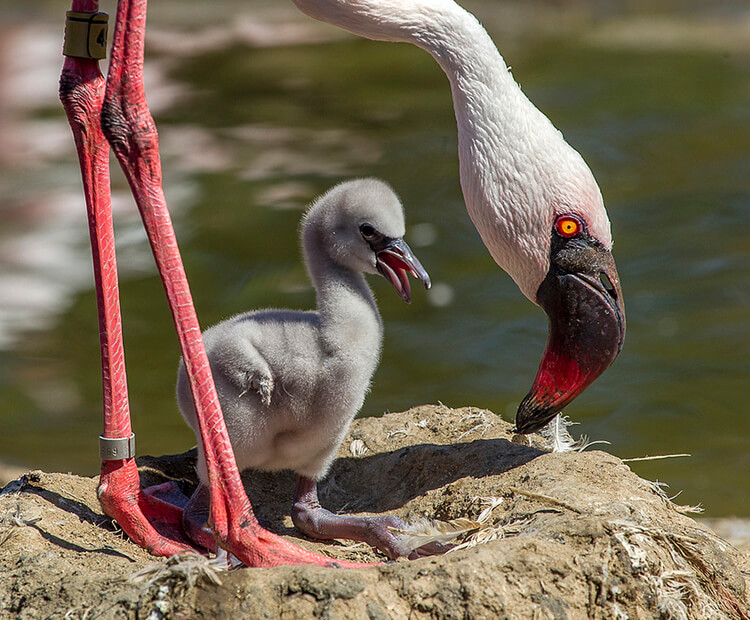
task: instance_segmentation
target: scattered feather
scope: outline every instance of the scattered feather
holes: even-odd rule
[[[574,450],[575,441],[569,433],[568,428],[573,423],[567,417],[563,417],[559,412],[546,426],[538,432],[545,440],[553,452],[569,452]]]
[[[659,481],[650,481],[645,479],[641,479],[649,486],[651,490],[659,496],[669,507],[682,514],[699,514],[705,511],[700,504],[696,505],[679,505],[674,503],[673,500],[683,492],[681,491],[670,497],[665,490],[670,485]]]
[[[689,620],[693,618],[728,618],[747,620],[748,616],[735,598],[728,591],[720,578],[702,559],[703,552],[697,539],[653,526],[646,526],[626,521],[613,521],[612,525],[621,529],[614,536],[622,545],[632,562],[634,557],[644,580],[649,584],[655,593],[655,602],[661,617],[673,620]],[[655,544],[668,553],[676,569],[666,570],[661,562],[654,564],[644,560],[649,555],[644,548]],[[659,490],[664,485],[659,483]]]
[[[548,444],[552,452],[567,452],[576,451],[580,452],[593,445],[600,444],[610,444],[610,442],[602,440],[590,441],[586,435],[581,435],[578,440],[574,440],[567,428],[578,423],[570,420],[568,417],[558,413],[539,433]]]
[[[401,537],[402,545],[410,551],[434,542],[450,542],[462,535],[476,531],[482,527],[482,523],[466,518],[461,518],[445,521],[424,518],[409,524],[404,529],[389,528]]]
[[[700,514],[704,512],[704,509],[701,504],[693,505],[681,505],[673,504],[672,507],[673,509],[682,514]]]
[[[364,455],[368,450],[367,446],[365,445],[363,441],[359,439],[356,439],[351,442],[349,449],[350,453],[355,457],[360,457]]]
[[[499,523],[492,525],[485,523],[482,528],[471,534],[460,544],[450,549],[449,552],[453,552],[465,549],[471,548],[513,535],[518,533],[533,520],[533,516],[528,516],[510,523]]]
[[[474,497],[471,501],[477,501],[486,506],[482,511],[477,518],[477,522],[483,524],[488,521],[495,508],[501,505],[504,501],[504,497]]]
[[[493,424],[489,421],[488,421],[485,410],[481,410],[476,413],[464,416],[459,421],[459,422],[479,420],[478,423],[459,435],[455,440],[458,441],[475,432],[481,431],[480,437],[483,437],[486,432]]]
[[[42,516],[38,514],[35,514],[31,516],[22,514],[21,504],[17,504],[14,510],[6,512],[0,519],[0,524],[4,524],[13,527],[20,527],[33,526],[37,523],[42,520]]]
[[[494,510],[504,502],[504,497],[477,497],[472,498],[472,503],[478,503],[484,507],[476,519],[459,518],[448,521],[442,521],[431,519],[422,519],[416,522],[409,524],[403,529],[389,528],[402,537],[402,544],[410,550],[412,550],[433,542],[447,543],[463,537],[463,542],[450,550],[469,548],[505,537],[505,530],[503,525],[493,523],[491,518]]]
[[[481,544],[485,544],[492,541],[504,538],[505,536],[505,531],[502,525],[500,524],[495,526],[482,528],[469,536],[460,544],[450,549],[449,552],[453,552],[461,550],[475,547]]]
[[[187,551],[175,555],[164,560],[150,565],[133,574],[130,579],[133,583],[144,583],[146,589],[162,581],[171,580],[184,584],[189,590],[197,583],[199,579],[204,578],[216,585],[222,585],[218,573],[221,569],[211,563],[209,559],[202,555],[191,551]]]
[[[400,435],[404,436],[408,435],[408,430],[409,426],[407,421],[406,426],[402,429],[398,429],[391,431],[386,432],[386,435],[388,439],[393,438]]]
[[[589,441],[588,435],[583,434],[579,438],[574,444],[574,448],[579,452],[581,452],[594,445],[600,444],[607,445],[611,445],[611,442],[604,440],[599,440]]]
[[[695,577],[691,572],[685,571],[669,571],[657,576],[652,579],[657,594],[656,601],[657,608],[661,615],[672,620],[690,620],[690,616],[688,608],[682,600],[686,598],[688,585]]]

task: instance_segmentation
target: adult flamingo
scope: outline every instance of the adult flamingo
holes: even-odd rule
[[[610,366],[621,350],[625,332],[625,317],[619,278],[612,254],[610,224],[599,189],[590,169],[547,118],[525,97],[489,36],[476,18],[451,0],[291,0],[306,14],[373,40],[409,42],[432,54],[450,81],[457,124],[461,183],[468,212],[490,254],[532,302],[541,306],[549,318],[549,338],[534,384],[519,406],[515,422],[518,432],[527,433],[540,429]]]
[[[539,428],[609,366],[619,351],[625,331],[619,280],[611,253],[609,224],[596,183],[580,157],[522,94],[482,26],[451,0],[381,1],[293,0],[305,12],[371,38],[410,41],[426,49],[438,60],[450,79],[458,123],[462,184],[469,212],[492,256],[512,276],[526,296],[543,307],[550,318],[550,337],[534,386],[519,408],[517,426],[523,433]],[[60,81],[60,95],[73,131],[81,165],[93,253],[100,326],[103,377],[104,429],[101,439],[102,468],[99,489],[101,505],[135,542],[157,555],[171,555],[190,547],[180,528],[182,500],[167,489],[144,491],[140,489],[128,408],[110,200],[107,141],[111,145],[133,191],[168,298],[195,403],[196,415],[206,456],[211,506],[210,525],[219,544],[249,566],[309,563],[332,566],[332,560],[301,549],[260,527],[243,489],[213,385],[199,327],[163,194],[157,132],[144,98],[142,70],[147,0],[119,0],[109,73],[105,83],[98,66],[103,39],[97,0],[73,0],[66,59]]]

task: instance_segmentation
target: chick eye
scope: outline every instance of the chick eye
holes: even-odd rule
[[[579,236],[583,230],[583,225],[581,221],[577,216],[569,215],[559,216],[555,221],[554,228],[559,235],[565,238],[573,238]]]
[[[365,239],[371,239],[376,236],[376,232],[373,226],[369,224],[365,223],[360,226],[360,231]]]

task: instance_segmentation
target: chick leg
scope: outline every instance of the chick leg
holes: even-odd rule
[[[296,527],[312,538],[327,540],[339,538],[362,541],[379,550],[391,559],[402,557],[413,559],[429,555],[444,553],[450,547],[437,543],[433,543],[414,549],[410,549],[404,545],[404,539],[395,530],[406,529],[406,524],[400,519],[394,516],[360,517],[349,515],[336,515],[321,506],[318,497],[316,481],[300,475],[297,480],[292,509],[292,519]]]

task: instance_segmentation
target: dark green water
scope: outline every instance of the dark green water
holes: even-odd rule
[[[310,199],[344,177],[371,175],[386,178],[404,199],[409,227],[407,237],[437,285],[435,298],[418,288],[409,307],[382,280],[371,278],[386,325],[385,353],[362,415],[375,415],[427,402],[486,407],[510,419],[532,382],[546,338],[546,319],[493,263],[466,215],[458,183],[455,125],[446,79],[428,55],[407,46],[349,40],[318,45],[257,49],[239,45],[171,61],[167,77],[182,88],[179,98],[156,114],[164,142],[167,197],[175,204],[174,220],[201,321],[205,326],[237,312],[261,306],[310,307],[315,301],[298,256],[297,227],[301,210]],[[710,515],[750,514],[750,219],[750,54],[701,51],[641,51],[595,48],[570,40],[537,38],[506,55],[525,91],[582,153],[602,186],[612,223],[628,318],[628,335],[620,359],[565,412],[581,424],[572,430],[612,442],[607,450],[622,457],[688,452],[692,457],[631,465],[640,476],[669,483],[683,503],[702,503]],[[96,439],[101,427],[98,345],[93,289],[76,290],[46,328],[26,331],[0,354],[0,460],[36,467],[93,474],[98,470]],[[138,264],[123,275],[122,298],[131,405],[140,454],[182,451],[195,441],[178,414],[172,393],[178,354],[160,285],[148,263],[136,257],[146,250],[126,206],[117,213],[122,265]],[[48,183],[74,167],[71,150],[50,166]],[[86,257],[85,228],[73,246]],[[36,114],[64,123],[53,107]]]

